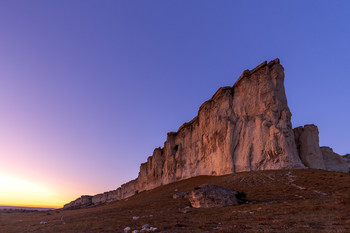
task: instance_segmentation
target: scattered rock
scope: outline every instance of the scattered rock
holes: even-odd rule
[[[125,227],[124,230],[125,233],[127,233],[132,229],[129,227]]]
[[[141,217],[138,216],[133,216],[133,220],[137,220]]]
[[[141,231],[140,229],[140,233],[151,232],[155,231],[158,229],[155,227],[150,227],[149,224],[145,224],[144,226],[143,224]]]
[[[65,225],[66,224],[63,217],[65,216],[62,216],[61,219],[62,224]]]
[[[192,207],[197,208],[202,208],[219,207],[236,205],[240,204],[236,196],[238,192],[230,189],[215,185],[209,184],[205,184],[197,188],[189,194],[189,200],[191,204]]]
[[[49,222],[41,221],[40,224],[47,224]]]
[[[141,231],[137,230],[133,230],[132,233],[139,233]]]
[[[187,213],[191,212],[190,207],[186,206],[188,207],[185,207],[182,211],[183,213]]]

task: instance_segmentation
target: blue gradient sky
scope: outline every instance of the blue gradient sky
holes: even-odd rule
[[[176,131],[181,124],[192,119],[197,113],[199,106],[213,95],[220,86],[232,86],[244,69],[252,69],[263,61],[279,57],[285,69],[285,84],[289,106],[292,112],[293,127],[311,123],[318,125],[320,132],[320,144],[332,147],[339,154],[350,153],[350,125],[349,121],[350,83],[349,71],[350,61],[350,1],[139,1],[12,1],[0,1],[0,175],[30,183],[53,193],[51,199],[63,203],[83,194],[93,194],[117,188],[121,184],[137,176],[140,163],[146,161],[156,147],[163,146],[168,131]],[[2,185],[0,192],[11,192],[10,187]]]

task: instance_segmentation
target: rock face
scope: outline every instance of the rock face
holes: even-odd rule
[[[202,185],[197,189],[193,191],[189,194],[189,200],[191,204],[192,207],[197,208],[204,208],[219,207],[237,205],[238,203],[238,199],[236,198],[237,192],[233,190],[219,186],[215,185],[207,184],[203,185]]]
[[[350,171],[350,154],[347,154],[341,157],[347,162],[349,169]]]
[[[160,185],[199,175],[221,175],[244,171],[289,168],[303,168],[304,166],[300,160],[296,149],[292,127],[290,120],[291,116],[288,106],[283,83],[284,79],[283,68],[277,59],[268,64],[265,62],[251,71],[246,70],[241,76],[233,87],[224,87],[219,89],[210,100],[206,101],[200,108],[196,117],[191,121],[182,125],[177,132],[169,132],[163,148],[156,149],[151,157],[141,166],[138,178],[139,183],[138,190],[141,191],[151,189]]]
[[[86,195],[84,195],[74,201],[71,202],[65,205],[64,208],[67,209],[82,208],[90,206],[92,202],[92,196]]]
[[[137,187],[137,180],[133,180],[123,185],[117,189],[92,196],[84,195],[77,199],[65,205],[64,204],[64,209],[73,209],[92,206],[107,203],[118,200],[124,199],[131,196],[135,195],[138,192]]]
[[[310,168],[331,170],[335,171],[348,172],[350,169],[349,163],[347,162],[346,157],[341,156],[336,153],[334,153],[332,149],[328,147],[319,147],[319,132],[317,126],[313,125],[306,125],[303,127],[298,127],[294,129],[295,140],[298,150],[299,156],[302,161],[304,165]]]
[[[132,196],[136,193],[176,181],[200,175],[221,175],[244,171],[275,169],[289,169],[310,167],[324,169],[332,169],[331,160],[336,157],[321,150],[318,145],[318,131],[316,126],[310,125],[297,128],[293,131],[291,121],[291,113],[288,107],[284,86],[284,70],[280,63],[278,58],[268,63],[264,62],[252,70],[245,70],[232,87],[222,87],[207,101],[199,108],[198,115],[189,122],[182,125],[177,132],[169,132],[163,148],[156,148],[152,156],[148,157],[147,162],[141,164],[138,178],[123,185],[118,189],[91,197],[90,205],[94,205],[122,199]],[[64,208],[77,208],[81,200],[77,200],[65,205]]]
[[[324,162],[322,153],[319,144],[319,132],[317,126],[313,125],[306,125],[303,127],[298,127],[294,129],[294,133],[296,145],[298,150],[299,156],[304,165],[310,168],[321,169],[326,169]]]
[[[344,172],[349,172],[350,170],[350,168],[347,162],[343,157],[338,154],[333,152],[333,150],[329,147],[322,147],[320,148],[322,153],[326,169],[329,170]]]

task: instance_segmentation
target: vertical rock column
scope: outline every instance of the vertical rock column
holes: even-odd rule
[[[299,156],[304,165],[310,168],[321,169],[325,169],[325,166],[323,158],[322,153],[319,146],[319,132],[317,126],[313,125],[306,125],[303,127],[301,126],[294,129],[294,133],[296,145],[298,150]]]
[[[304,166],[298,156],[293,133],[291,121],[291,114],[287,104],[284,86],[284,69],[279,63],[278,58],[267,64],[266,61],[251,71],[247,70],[244,72],[234,86],[233,107],[236,120],[234,132],[232,137],[234,168],[234,172],[256,170],[280,169],[293,168],[303,168]]]

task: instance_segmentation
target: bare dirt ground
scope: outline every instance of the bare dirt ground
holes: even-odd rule
[[[150,191],[142,192],[128,199],[111,203],[107,205],[77,210],[59,210],[39,212],[0,212],[0,232],[68,232],[124,232],[124,228],[128,226],[133,230],[140,230],[145,223],[158,228],[157,232],[316,232],[350,232],[350,174],[311,169],[303,169],[301,170],[285,170],[246,172],[223,176],[201,176],[163,186]],[[205,183],[224,186],[247,194],[247,202],[238,206],[204,209],[188,208],[190,202],[185,199],[173,199],[172,195],[176,192],[192,191],[195,187]],[[136,220],[132,220],[134,216],[140,217]]]

